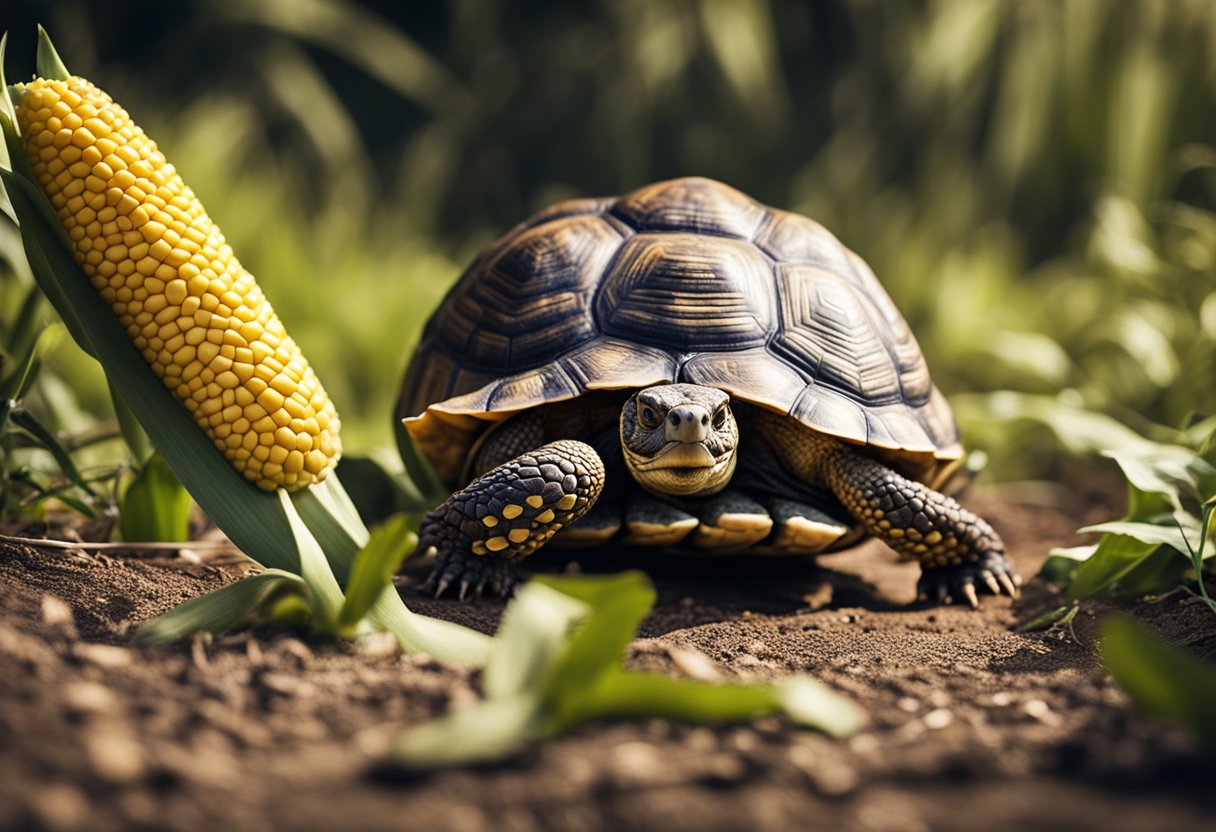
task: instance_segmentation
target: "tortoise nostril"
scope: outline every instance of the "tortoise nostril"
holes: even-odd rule
[[[701,420],[701,424],[703,425],[707,425],[709,423],[709,419],[708,415],[704,415]]]
[[[670,420],[673,427],[679,427],[681,419],[679,413],[672,412],[670,415]]]

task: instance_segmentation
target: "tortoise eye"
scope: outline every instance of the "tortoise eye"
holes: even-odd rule
[[[656,427],[660,424],[661,420],[657,413],[650,407],[646,405],[641,405],[639,409],[639,418],[643,426],[650,428]]]
[[[724,405],[714,414],[713,421],[713,429],[720,429],[724,427],[729,411],[729,407]]]

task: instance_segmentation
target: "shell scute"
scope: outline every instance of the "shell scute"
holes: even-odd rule
[[[606,275],[597,303],[596,313],[605,334],[685,351],[743,349],[764,344],[775,324],[770,263],[748,242],[685,233],[635,235],[626,242],[610,273]]]
[[[691,177],[654,184],[639,189],[623,197],[612,207],[611,212],[630,226],[640,232],[672,231],[733,237],[750,240],[767,216],[767,209],[738,190],[709,179]]]

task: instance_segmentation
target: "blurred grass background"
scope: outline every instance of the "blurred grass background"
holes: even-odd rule
[[[401,373],[426,316],[477,249],[532,212],[562,197],[620,193],[654,180],[693,173],[719,178],[767,203],[813,215],[871,263],[917,332],[938,384],[953,400],[969,444],[984,449],[998,478],[1058,477],[1072,472],[1060,445],[1082,452],[1120,440],[1119,423],[1150,434],[1216,411],[1216,4],[1206,0],[931,0],[898,4],[867,0],[607,0],[575,4],[462,0],[438,3],[332,0],[242,0],[176,3],[7,0],[0,23],[9,33],[8,78],[14,82],[33,69],[36,21],[45,24],[69,66],[109,91],[162,146],[262,285],[340,407],[348,450],[391,445],[392,406]],[[69,383],[42,398],[66,430],[106,414],[106,393],[100,372],[65,342],[53,355],[57,375]]]

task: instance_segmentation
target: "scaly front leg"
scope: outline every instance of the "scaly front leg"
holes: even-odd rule
[[[433,549],[437,556],[436,564],[424,588],[439,597],[449,586],[457,585],[462,600],[471,588],[477,595],[488,585],[505,595],[511,593],[517,580],[513,565],[546,543],[557,531],[579,519],[591,508],[605,484],[603,461],[591,446],[575,440],[560,440],[518,456],[485,473],[426,515],[419,530],[419,546],[424,552]]]

